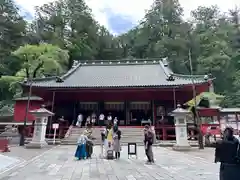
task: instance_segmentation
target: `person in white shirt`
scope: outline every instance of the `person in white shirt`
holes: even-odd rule
[[[96,114],[94,113],[92,113],[91,118],[92,123],[91,121],[92,125],[95,125],[96,121]]]
[[[86,120],[85,126],[86,128],[88,124],[91,124],[91,117],[89,115]]]
[[[107,118],[108,122],[109,125],[112,121],[112,117],[110,112]]]
[[[78,116],[76,126],[81,127],[82,127],[83,115],[80,113]]]
[[[100,126],[104,126],[105,115],[102,113],[99,115],[99,124]]]
[[[114,119],[114,123],[113,121],[114,125],[114,126],[118,124],[118,120],[116,116]]]

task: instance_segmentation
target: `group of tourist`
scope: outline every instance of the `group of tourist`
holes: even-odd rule
[[[106,116],[102,113],[100,114],[98,118],[97,119],[97,115],[94,113],[91,114],[91,116],[87,116],[85,119],[84,117],[80,112],[77,118],[76,126],[81,127],[85,126],[85,127],[89,124],[91,124],[93,126],[97,124],[100,126],[103,126],[110,123],[111,122],[118,122],[117,116],[116,118],[115,116],[114,121],[110,112],[108,115],[107,118],[107,123],[105,123],[105,118]]]
[[[110,123],[106,125],[105,129],[101,134],[103,145],[102,147],[106,150],[105,151],[104,155],[107,159],[109,151],[112,151],[115,159],[119,159],[121,154],[121,138],[122,134],[121,131],[118,126],[116,120],[114,123]],[[75,153],[75,156],[78,160],[91,158],[91,157],[93,150],[93,141],[94,137],[92,137],[92,127],[90,123],[84,131],[80,136],[77,143],[77,149]],[[154,163],[153,152],[152,148],[154,137],[153,133],[148,125],[146,125],[144,129],[144,143],[145,151],[147,158],[147,163],[149,164]]]
[[[93,137],[92,136],[92,129],[91,124],[88,124],[86,129],[84,130],[83,135],[82,133],[78,139],[77,144],[77,148],[75,154],[75,156],[78,160],[91,158],[93,151],[93,141],[91,141],[95,138]]]
[[[102,140],[104,147],[105,151],[104,156],[107,158],[113,158],[113,154],[115,153],[115,159],[119,159],[120,158],[121,146],[121,141],[120,143],[122,133],[118,127],[116,120],[112,125],[112,122],[108,122],[110,123],[106,126],[105,131],[102,132],[101,137],[102,135]],[[109,157],[109,151],[112,155],[112,157]]]
[[[121,132],[119,129],[116,121],[113,122],[115,123],[109,122],[111,123],[107,124],[105,129],[103,133],[101,134],[106,154],[108,147],[110,141],[111,145],[112,150],[115,154],[115,159],[119,159],[120,158],[121,144],[120,142],[121,138]],[[75,156],[78,160],[91,158],[91,157],[93,150],[93,141],[94,137],[92,137],[92,125],[90,124],[88,124],[86,129],[83,132],[78,139],[77,144],[77,148],[75,154]]]

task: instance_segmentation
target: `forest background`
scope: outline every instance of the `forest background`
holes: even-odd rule
[[[35,8],[35,17],[31,22],[27,21],[21,14],[16,4],[11,0],[2,0],[0,4],[0,109],[5,106],[12,106],[13,102],[13,98],[21,95],[21,90],[18,84],[23,78],[33,78],[37,77],[61,75],[71,68],[74,60],[117,60],[144,58],[163,58],[167,57],[169,63],[174,72],[182,74],[190,74],[189,51],[193,67],[193,74],[210,74],[215,77],[214,86],[216,93],[226,96],[222,105],[226,107],[240,107],[240,9],[237,7],[227,12],[221,12],[217,6],[205,7],[199,7],[191,12],[191,20],[187,20],[183,18],[183,9],[178,0],[155,0],[151,7],[146,13],[144,17],[139,24],[127,32],[116,36],[112,34],[95,20],[90,9],[86,4],[84,0],[60,0]]]

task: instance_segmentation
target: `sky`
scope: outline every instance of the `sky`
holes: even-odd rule
[[[146,10],[149,9],[153,1],[154,0],[84,0],[90,8],[91,8],[96,20],[102,25],[106,26],[110,31],[115,34],[119,34],[123,33],[127,31],[136,25],[138,21],[142,19],[144,15]],[[180,4],[184,9],[184,15],[187,19],[190,15],[190,11],[195,9],[199,6],[205,6],[218,5],[221,10],[225,12],[229,10],[229,9],[233,9],[236,5],[240,7],[240,0],[198,0],[200,1],[192,0],[179,0]],[[31,18],[34,14],[34,7],[42,5],[49,2],[53,1],[55,0],[14,0],[21,8],[22,13],[27,17],[25,18]]]

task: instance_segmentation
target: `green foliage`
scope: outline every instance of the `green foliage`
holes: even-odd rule
[[[190,74],[189,59],[191,57],[193,68],[193,74],[207,74],[211,73],[217,79],[214,81],[216,92],[225,95],[224,106],[240,106],[240,29],[239,22],[240,11],[236,8],[226,13],[221,12],[217,6],[205,7],[199,7],[191,13],[191,21],[183,19],[183,9],[177,0],[155,0],[151,7],[146,13],[140,24],[124,34],[115,37],[104,27],[98,24],[92,15],[91,10],[86,4],[84,0],[58,0],[36,8],[36,16],[32,23],[27,24],[19,14],[17,9],[13,1],[4,0],[0,10],[0,32],[5,32],[0,40],[0,71],[2,75],[25,77],[40,77],[43,75],[54,75],[63,73],[72,66],[73,60],[104,59],[162,58],[167,57],[170,65],[175,73]],[[6,80],[5,76],[0,80],[2,92],[0,100],[11,98],[15,93],[10,88],[18,86],[10,86],[9,82],[15,81],[13,80]]]
[[[20,48],[12,53],[18,58],[22,65],[21,68],[22,68],[18,73],[17,71],[17,76],[24,77],[33,77],[33,78],[37,77],[41,77],[44,73],[50,75],[57,75],[66,72],[68,60],[68,52],[65,50],[63,50],[56,46],[49,44],[41,44],[37,45],[27,45],[19,47]]]
[[[0,101],[5,100],[11,100],[15,94],[20,93],[21,89],[20,90],[20,86],[18,86],[18,84],[22,79],[21,77],[11,76],[2,76],[0,79]]]

